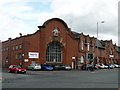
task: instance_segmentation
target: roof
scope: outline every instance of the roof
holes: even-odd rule
[[[73,31],[72,32],[74,35],[75,33],[75,39],[79,39],[81,35],[80,33]]]
[[[62,19],[58,18],[53,18],[51,19],[50,19],[43,23],[43,26],[45,26],[50,22],[54,20],[60,21],[67,29],[68,27],[68,26]]]
[[[105,43],[101,40],[95,39],[95,43],[96,41],[95,46],[99,48],[105,49]]]
[[[120,46],[117,46],[116,51],[119,52],[120,52]]]

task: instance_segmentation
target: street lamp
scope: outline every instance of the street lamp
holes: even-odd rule
[[[97,43],[97,64],[99,62],[98,53],[98,27],[99,23],[104,23],[104,21],[100,21],[102,22],[97,22],[97,41],[96,39]]]

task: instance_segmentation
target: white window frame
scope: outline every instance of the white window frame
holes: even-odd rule
[[[82,40],[81,43],[81,47],[82,45],[81,49],[84,50],[84,44]]]
[[[91,44],[87,43],[87,50],[90,51],[90,45]]]

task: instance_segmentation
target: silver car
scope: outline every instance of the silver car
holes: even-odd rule
[[[30,70],[41,70],[41,65],[39,64],[30,64],[27,69]]]

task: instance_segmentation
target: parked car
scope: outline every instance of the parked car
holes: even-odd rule
[[[81,70],[87,70],[87,69],[86,66],[87,68],[86,64],[84,64],[81,66]]]
[[[103,69],[108,69],[108,66],[103,64],[100,64],[105,68]]]
[[[81,70],[87,70],[94,71],[94,65],[90,64],[84,64],[81,66]]]
[[[43,70],[52,71],[53,70],[53,66],[45,64],[43,65],[41,65],[41,70]]]
[[[114,65],[110,64],[104,64],[109,67],[107,68],[109,69],[113,69],[114,67]]]
[[[70,65],[65,65],[64,64],[65,70],[71,70],[72,69]]]
[[[64,70],[66,68],[61,64],[57,65],[53,65],[54,70]]]
[[[17,73],[26,73],[26,69],[21,67],[18,65],[10,65],[8,69],[9,74],[10,72]]]
[[[116,67],[112,64],[110,64],[110,68],[114,69],[112,68]]]
[[[27,69],[30,70],[41,70],[41,65],[39,64],[30,64]]]
[[[114,64],[115,69],[116,68],[119,68],[119,65],[118,64]]]
[[[60,64],[58,65],[53,65],[54,70],[71,70],[71,66],[69,65],[64,64]]]
[[[104,65],[100,64],[96,64],[95,67],[95,69],[104,69]]]

